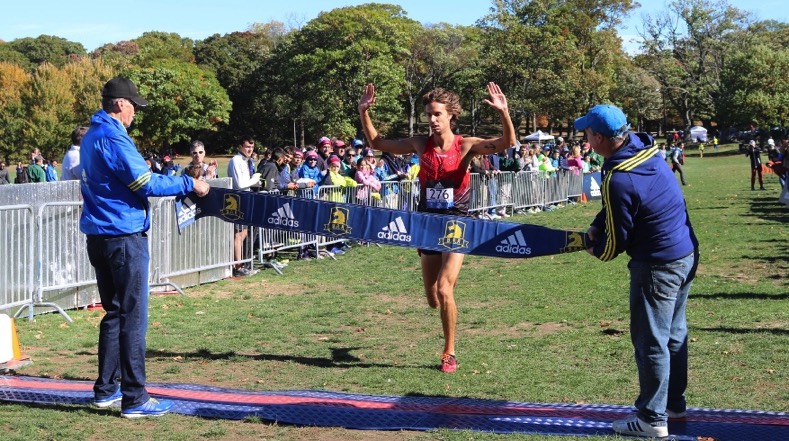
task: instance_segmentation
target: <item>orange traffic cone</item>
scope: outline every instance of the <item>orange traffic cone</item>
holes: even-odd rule
[[[9,369],[14,369],[29,364],[29,357],[22,355],[14,319],[4,314],[0,314],[0,370]]]
[[[587,203],[588,201],[586,194],[583,191],[580,197],[580,202],[583,203]]]
[[[22,358],[21,349],[15,325],[15,321],[12,317],[11,322],[11,328],[12,346],[13,360],[21,360]]]

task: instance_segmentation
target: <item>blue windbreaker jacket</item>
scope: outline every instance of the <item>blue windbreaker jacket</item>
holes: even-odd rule
[[[148,231],[150,224],[149,196],[161,196],[184,195],[193,189],[194,181],[189,176],[166,176],[152,173],[121,122],[111,117],[104,110],[100,110],[92,116],[90,126],[82,141],[80,151],[80,162],[82,166],[81,191],[83,198],[83,210],[80,222],[80,230],[87,235],[104,235],[117,236]]]

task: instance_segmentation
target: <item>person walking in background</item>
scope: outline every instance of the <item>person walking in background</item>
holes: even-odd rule
[[[423,95],[422,101],[429,124],[431,135],[414,137],[397,140],[387,140],[380,136],[369,115],[369,110],[375,103],[375,89],[373,84],[367,84],[360,100],[358,108],[362,125],[367,141],[372,148],[398,155],[417,154],[420,166],[419,173],[420,197],[417,211],[468,216],[470,193],[470,182],[469,165],[474,156],[493,154],[517,144],[517,137],[509,114],[507,100],[499,86],[492,82],[487,85],[488,98],[484,102],[498,113],[501,120],[503,133],[500,138],[488,139],[455,135],[453,131],[462,112],[458,95],[453,92],[438,88]],[[457,314],[454,292],[465,254],[424,250],[419,249],[424,287],[429,307],[439,308],[444,336],[444,344],[440,368],[443,372],[450,373],[457,371],[457,361],[455,355],[455,338]]]
[[[251,187],[260,184],[260,174],[255,172],[255,162],[252,156],[254,152],[255,142],[251,136],[246,136],[241,138],[238,148],[238,153],[232,157],[228,164],[228,175],[232,180],[233,189],[245,191],[250,191]],[[243,277],[255,275],[257,271],[247,267],[242,263],[244,243],[248,234],[248,227],[245,225],[234,224],[234,259],[235,263],[233,273],[234,277]]]
[[[61,181],[72,180],[79,180],[81,179],[80,150],[81,142],[84,136],[87,131],[87,127],[76,127],[71,134],[71,146],[64,156],[62,163]]]
[[[746,151],[745,156],[749,158],[751,167],[751,190],[754,191],[756,178],[758,175],[758,179],[760,186],[760,190],[765,190],[762,173],[761,147],[757,146],[755,140],[751,140]]]
[[[3,185],[10,184],[9,175],[8,168],[7,170],[5,162],[1,161],[0,162],[0,185]]]
[[[683,167],[684,163],[684,143],[677,143],[671,150],[670,158],[672,170],[673,173],[679,173],[681,182],[683,186],[687,184],[684,175]]]
[[[94,405],[103,408],[121,402],[121,417],[134,418],[164,415],[172,408],[172,401],[152,399],[146,390],[145,356],[149,290],[148,279],[150,257],[147,234],[151,221],[151,212],[147,197],[183,195],[193,191],[199,196],[207,195],[209,184],[187,176],[171,177],[152,173],[127,132],[138,109],[147,105],[132,81],[123,77],[115,77],[107,82],[102,89],[102,108],[91,117],[90,126],[83,139],[80,154],[82,168],[81,191],[84,200],[79,229],[86,235],[88,256],[96,274],[97,287],[105,314],[100,323],[98,349],[98,376],[94,385]]]
[[[621,435],[656,438],[668,436],[668,418],[686,416],[685,392],[688,378],[688,333],[685,308],[698,263],[698,242],[693,231],[682,192],[673,175],[663,164],[653,140],[648,134],[630,132],[625,115],[618,107],[600,104],[574,122],[575,130],[583,130],[593,149],[605,158],[602,171],[602,208],[586,232],[594,245],[586,251],[603,261],[610,261],[623,252],[630,256],[630,332],[638,372],[639,392],[635,405],[637,412],[627,418],[613,422],[612,429]]]

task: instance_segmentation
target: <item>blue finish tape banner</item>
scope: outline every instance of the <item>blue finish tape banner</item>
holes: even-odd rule
[[[383,244],[419,248],[428,250],[507,258],[527,258],[583,250],[590,246],[585,233],[552,229],[534,225],[489,221],[466,217],[395,210],[366,206],[218,188],[212,188],[207,196],[201,198],[191,194],[175,200],[179,231],[199,218],[213,216],[232,223],[350,239]]]

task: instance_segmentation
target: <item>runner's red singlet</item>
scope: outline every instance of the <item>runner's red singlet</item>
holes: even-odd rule
[[[464,164],[461,150],[462,136],[456,134],[451,148],[445,152],[436,147],[432,136],[429,137],[423,154],[420,158],[420,168],[418,176],[420,187],[420,198],[417,210],[421,212],[426,212],[467,215],[469,206],[470,194],[470,175],[468,169],[468,163]]]

